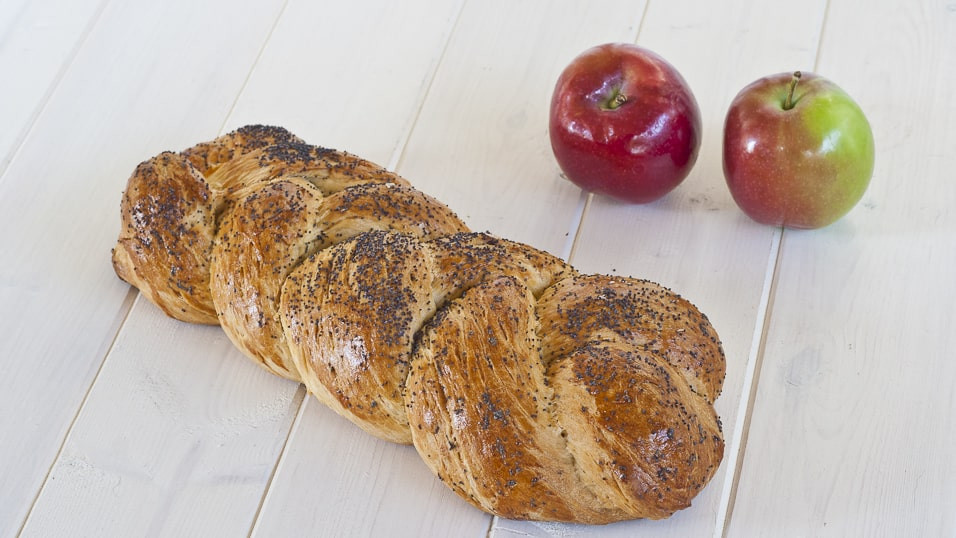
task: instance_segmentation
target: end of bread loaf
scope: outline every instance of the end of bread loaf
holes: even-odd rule
[[[650,322],[625,330],[626,320],[696,316],[696,309],[652,282],[578,274],[558,281],[536,300],[527,287],[513,276],[489,280],[473,288],[436,315],[426,327],[413,357],[405,395],[414,444],[435,474],[462,497],[486,511],[507,518],[601,524],[636,518],[660,519],[686,507],[713,476],[721,460],[724,446],[720,424],[709,399],[691,387],[697,377],[684,375],[682,365],[673,359],[663,323]],[[699,331],[694,345],[717,361],[724,360],[719,343],[710,339],[710,329]],[[621,302],[609,290],[654,300]],[[573,303],[597,298],[603,308],[583,308]],[[572,336],[559,343],[545,341],[563,337]]]

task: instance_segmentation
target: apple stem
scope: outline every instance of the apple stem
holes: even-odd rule
[[[608,101],[607,106],[608,109],[613,110],[618,108],[624,104],[628,100],[625,94],[618,92]]]
[[[794,105],[793,98],[794,92],[797,85],[802,75],[800,71],[795,71],[789,84],[788,93],[785,101],[783,106],[784,110],[788,110],[792,109]]]

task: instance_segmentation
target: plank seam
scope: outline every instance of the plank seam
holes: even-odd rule
[[[293,398],[293,402],[299,402],[294,404],[297,408],[296,415],[288,431],[276,462],[271,472],[262,496],[255,512],[248,536],[251,537],[256,533],[260,521],[260,517],[265,506],[269,499],[273,483],[281,468],[285,460],[290,443],[290,440],[298,429],[308,406],[307,407],[308,394],[303,384],[300,384]]]
[[[772,235],[768,263],[754,327],[755,333],[748,359],[741,394],[746,394],[747,398],[741,398],[737,414],[738,418],[731,439],[732,446],[736,446],[737,450],[732,454],[726,464],[732,471],[730,479],[725,481],[722,493],[714,532],[714,536],[726,536],[732,514],[747,443],[750,425],[766,341],[767,329],[770,322],[774,294],[777,282],[783,232],[782,228],[777,228]]]
[[[824,9],[821,25],[820,35],[818,37],[816,53],[814,59],[813,68],[815,72],[820,64],[820,59],[822,52],[822,46],[824,38],[827,21],[829,16],[830,6],[830,1],[827,0]]]
[[[642,12],[640,21],[637,26],[635,33],[630,37],[629,42],[636,44],[639,38],[643,28],[644,24],[647,19],[647,15],[651,1],[652,0],[647,0],[645,3],[644,8]]]
[[[115,346],[137,299],[141,296],[137,289],[130,286],[119,310],[122,318],[102,360],[101,360],[96,372],[68,426],[55,455],[50,464],[25,516],[17,532],[17,536],[21,536],[29,521],[36,507],[37,503],[49,481],[56,465],[60,460],[77,422],[82,413],[111,353]]]
[[[38,120],[43,113],[66,74],[101,18],[101,16],[110,0],[102,0],[99,4],[74,45],[51,81],[41,99],[15,139],[8,153],[0,158],[0,184],[2,184],[10,165],[17,157],[33,130]]]
[[[228,122],[233,115],[236,107],[246,89],[259,62],[287,8],[289,0],[285,0],[282,5],[273,23],[265,37],[262,44],[253,61],[231,105],[222,122],[218,131],[218,135],[223,135]]]
[[[572,218],[571,227],[568,233],[569,237],[561,253],[561,257],[569,263],[571,263],[577,249],[579,237],[581,233],[583,221],[588,213],[593,198],[593,194],[586,191],[582,190],[577,206]]]
[[[467,0],[463,0],[460,5],[443,44],[439,55],[433,66],[427,74],[428,81],[420,95],[414,114],[409,122],[407,128],[400,137],[387,165],[388,169],[397,172],[404,158],[408,143],[418,122],[441,66],[444,62],[451,41],[458,27]]]
[[[486,538],[492,538],[495,527],[498,520],[498,515],[493,515],[489,519],[489,523],[486,532]]]
[[[735,428],[733,441],[737,443],[737,452],[732,456],[733,466],[732,480],[726,482],[715,528],[714,536],[727,537],[730,527],[744,461],[754,407],[765,350],[772,309],[773,299],[775,295],[780,263],[782,256],[785,228],[775,229],[772,247],[777,251],[770,256],[773,264],[769,289],[764,283],[767,295],[766,304],[762,295],[760,306],[765,310],[761,313],[758,309],[758,322],[763,315],[762,322],[754,325],[761,328],[759,335],[755,335],[756,356],[751,355],[748,361],[748,370],[745,374],[744,386],[741,392],[748,394],[747,400],[741,402],[739,414],[744,411],[743,418],[739,418]],[[813,70],[818,68],[831,2],[827,0],[824,6],[814,57]]]

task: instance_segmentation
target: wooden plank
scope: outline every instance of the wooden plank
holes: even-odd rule
[[[291,2],[265,49],[227,122],[227,130],[251,123],[265,123],[284,126],[310,143],[348,151],[394,170],[439,61],[461,5],[460,0],[439,6],[417,0],[406,5],[393,5],[372,0],[363,0],[347,5],[308,5],[304,2]]]
[[[119,195],[136,163],[164,149],[179,149],[218,131],[278,11],[279,2],[251,4],[237,10],[234,2],[112,3],[106,8],[0,183],[0,260],[0,317],[5,323],[0,349],[6,368],[0,384],[0,406],[7,411],[0,415],[0,451],[5,457],[0,472],[4,503],[0,503],[0,535],[11,535],[20,527],[128,310],[129,287],[115,277],[108,258],[119,229]],[[39,528],[43,518],[53,517],[57,507],[41,499],[36,515]],[[68,533],[82,528],[81,522],[68,521],[60,530]],[[229,24],[221,24],[223,12],[234,12]],[[52,493],[62,481],[51,480]],[[104,418],[99,431],[110,428]],[[82,487],[71,491],[82,497]]]
[[[953,182],[956,112],[950,90],[956,85],[956,10],[951,2],[925,1],[908,3],[847,1],[830,4],[817,71],[838,83],[860,103],[874,129],[877,156],[874,177],[860,205],[842,220],[820,231],[784,233],[778,279],[745,459],[730,528],[730,535],[803,536],[951,536],[956,534],[956,462],[956,366],[951,357],[956,338],[953,328],[956,299],[956,214],[951,210],[956,191]]]
[[[22,1],[0,3],[0,73],[4,74],[3,97],[0,101],[0,115],[4,124],[0,132],[0,171],[1,175],[58,81],[69,64],[70,60],[97,17],[103,2],[98,0],[32,2]]]
[[[716,476],[687,509],[666,520],[626,522],[605,527],[586,527],[499,521],[495,529],[495,536],[631,536],[650,533],[662,536],[690,536],[719,535],[734,476],[736,455],[749,393],[747,378],[753,364],[752,349],[762,327],[761,308],[767,297],[768,269],[774,262],[778,235],[773,229],[753,223],[736,208],[723,179],[721,160],[723,122],[727,106],[737,91],[756,78],[775,72],[812,66],[825,9],[824,0],[804,4],[799,10],[781,10],[775,4],[738,0],[728,4],[686,0],[675,2],[650,2],[636,42],[666,57],[684,76],[695,93],[702,113],[703,134],[700,155],[691,174],[677,189],[657,202],[638,206],[618,203],[601,196],[593,196],[576,241],[572,263],[584,271],[646,278],[668,286],[696,304],[709,317],[721,337],[727,357],[727,378],[716,406],[723,423],[726,444],[724,461]]]
[[[75,535],[80,536],[235,536],[247,533],[302,396],[295,385],[248,364],[219,328],[187,325],[164,316],[161,311],[140,300],[132,315],[136,321],[125,324],[55,464],[24,529],[25,536]]]
[[[382,441],[366,433],[310,396],[306,401],[263,507],[263,512],[253,532],[253,536],[287,536],[305,530],[326,536],[362,536],[427,537],[431,536],[482,537],[487,533],[490,517],[469,505],[433,476],[413,447]]]

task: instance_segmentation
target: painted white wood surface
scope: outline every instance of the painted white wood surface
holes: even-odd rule
[[[17,149],[0,178],[0,392],[0,534],[33,536],[110,535],[631,536],[951,535],[955,532],[956,370],[948,359],[956,300],[956,219],[952,211],[956,112],[949,93],[956,84],[956,6],[946,0],[905,3],[820,0],[799,7],[739,0],[712,6],[705,2],[486,2],[388,4],[370,0],[333,6],[290,0],[266,3],[102,3],[87,20],[56,19],[74,30],[31,43],[46,64],[25,67],[39,90],[4,133]],[[345,149],[392,167],[457,210],[472,225],[567,256],[583,271],[641,276],[660,281],[687,296],[712,318],[728,351],[728,378],[718,404],[729,446],[720,473],[690,508],[665,521],[586,527],[493,520],[455,497],[425,470],[412,448],[378,442],[308,397],[298,385],[269,376],[241,357],[217,328],[191,326],[167,319],[114,277],[107,256],[117,233],[119,194],[134,164],[164,149],[178,149],[251,121],[284,125],[313,143]],[[823,231],[784,233],[749,222],[734,206],[720,176],[719,141],[725,108],[736,91],[754,78],[777,71],[815,68],[844,86],[860,101],[875,126],[878,154],[873,187],[850,217]],[[554,79],[569,59],[589,45],[635,39],[670,59],[687,77],[703,109],[704,139],[698,166],[681,188],[654,205],[629,206],[594,197],[581,215],[586,197],[559,176],[547,143],[546,110]],[[0,3],[0,36],[28,35],[7,13],[57,13],[56,1]]]
[[[461,1],[437,3],[420,0],[393,5],[375,0],[362,0],[344,4],[290,0],[227,121],[227,130],[251,123],[265,123],[284,126],[310,143],[344,150],[393,169],[408,137],[461,9]]]
[[[269,374],[241,356],[218,327],[192,326],[165,317],[160,310],[140,300],[129,317],[96,381],[34,507],[24,531],[24,536],[235,536],[247,533],[301,400],[296,385]]]
[[[637,207],[619,203],[602,196],[593,196],[576,242],[572,263],[581,270],[651,279],[674,289],[696,304],[710,318],[721,337],[727,358],[727,372],[723,392],[716,404],[725,432],[725,458],[716,476],[689,508],[666,520],[629,522],[602,527],[577,526],[521,522],[498,522],[495,536],[554,535],[626,537],[650,533],[655,536],[704,536],[722,525],[726,490],[733,483],[740,405],[747,393],[747,376],[755,330],[761,328],[760,314],[768,263],[773,263],[779,234],[774,229],[753,223],[738,210],[725,186],[721,166],[722,132],[725,109],[738,90],[761,75],[792,69],[812,67],[824,18],[825,1],[807,2],[798,10],[783,11],[777,5],[739,0],[729,3],[684,1],[650,2],[636,42],[659,53],[676,66],[693,90],[701,110],[703,130],[700,156],[691,174],[677,189],[655,203]],[[707,47],[689,47],[687,43],[702,43]]]
[[[480,537],[487,535],[491,517],[469,505],[433,476],[413,447],[384,442],[369,435],[310,396],[305,401],[251,535],[258,537],[291,536],[312,533],[324,536],[374,536],[407,537],[431,536]]]
[[[0,301],[4,335],[0,342],[5,374],[0,379],[0,445],[4,462],[0,469],[3,501],[0,505],[0,535],[11,535],[20,527],[129,308],[129,287],[113,276],[109,255],[119,229],[119,196],[135,164],[163,149],[185,147],[219,129],[278,11],[278,3],[253,2],[237,6],[235,2],[193,4],[189,2],[115,2],[106,7],[0,181]],[[223,10],[242,8],[229,25],[216,25]]]
[[[0,130],[0,170],[1,174],[50,95],[88,31],[97,20],[103,0],[62,1],[34,2],[23,0],[0,2],[0,71],[3,75],[3,86],[0,92],[0,116],[4,125]]]
[[[730,529],[735,536],[953,536],[956,532],[956,363],[952,359],[956,338],[956,195],[956,107],[950,93],[956,82],[956,3],[935,1],[875,4],[861,1],[833,2],[829,9],[818,68],[854,96],[869,115],[876,139],[877,161],[873,180],[859,207],[832,227],[812,233],[784,232],[778,277],[747,448]]]

